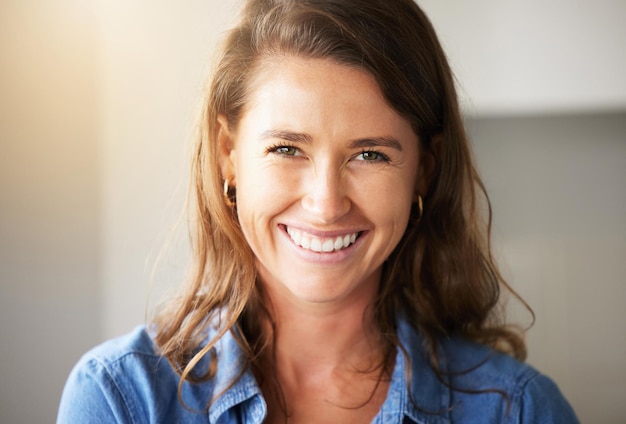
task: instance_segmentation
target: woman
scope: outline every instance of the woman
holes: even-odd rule
[[[365,422],[390,423],[577,422],[573,412],[553,382],[522,362],[526,350],[521,336],[503,323],[497,309],[500,289],[509,289],[496,268],[489,249],[489,216],[484,224],[480,212],[483,186],[475,171],[461,119],[451,71],[426,15],[410,0],[248,0],[238,26],[227,37],[208,94],[193,164],[193,193],[195,197],[195,271],[182,296],[149,327],[103,345],[87,354],[74,369],[66,386],[59,413],[59,422]]]

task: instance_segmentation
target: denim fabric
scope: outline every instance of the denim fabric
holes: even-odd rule
[[[182,389],[183,406],[177,397],[179,378],[166,359],[156,353],[152,338],[144,326],[127,335],[107,342],[83,356],[71,373],[64,389],[57,419],[57,423],[261,423],[265,417],[266,404],[254,377],[248,369],[232,384],[241,373],[241,351],[231,334],[227,333],[217,344],[218,368],[216,377],[208,382],[197,384],[185,382]],[[441,380],[432,370],[423,351],[421,337],[406,324],[399,322],[398,335],[410,358],[410,372],[406,372],[407,361],[402,351],[398,351],[388,395],[373,423],[408,423],[431,424],[456,423],[578,423],[574,412],[553,382],[529,366],[480,345],[454,338],[442,341],[440,364],[443,371]],[[206,405],[215,396],[219,396],[207,410]],[[468,393],[476,390],[490,391],[477,394]],[[199,368],[208,366],[205,360]]]

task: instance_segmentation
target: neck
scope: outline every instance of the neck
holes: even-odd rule
[[[374,275],[370,281],[348,295],[324,302],[309,301],[295,295],[280,284],[271,284],[270,280],[263,285],[263,300],[270,315],[264,326],[272,338],[260,361],[258,369],[268,404],[267,423],[288,421],[293,423],[317,421],[338,422],[370,422],[377,413],[386,397],[389,379],[395,355],[391,355],[376,323],[373,308],[381,275]]]
[[[302,370],[307,373],[313,368],[317,369],[324,368],[330,370],[343,368],[351,366],[364,366],[369,361],[375,361],[376,353],[380,351],[379,338],[373,320],[371,308],[365,307],[358,310],[338,310],[313,313],[306,311],[292,310],[282,311],[276,318],[274,359],[286,369],[290,368],[294,371]]]
[[[271,292],[267,293],[269,308],[274,327],[273,341],[265,358],[272,363],[279,380],[290,380],[294,383],[307,384],[307,380],[332,378],[338,374],[351,373],[362,373],[372,370],[378,373],[386,351],[375,322],[372,304],[375,297],[375,292],[353,298],[340,303],[326,304],[295,302],[281,293]]]
[[[313,419],[328,422],[371,421],[378,412],[386,397],[390,370],[394,365],[384,361],[395,359],[386,357],[387,352],[375,324],[371,302],[356,303],[347,308],[345,304],[340,307],[313,305],[307,308],[288,306],[272,299],[270,310],[274,324],[273,342],[263,360],[269,364],[261,372],[266,374],[263,380],[267,382],[275,381],[280,386],[267,385],[263,388],[268,402],[268,423],[279,422],[309,422]]]

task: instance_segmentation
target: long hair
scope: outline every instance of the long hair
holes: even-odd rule
[[[213,378],[217,364],[214,357],[206,375],[198,376],[191,372],[199,360],[209,353],[219,338],[232,328],[249,365],[254,367],[271,338],[250,318],[266,314],[256,276],[253,255],[245,240],[233,209],[224,198],[217,151],[217,118],[225,115],[229,125],[236,128],[253,87],[255,73],[264,60],[275,55],[294,55],[302,57],[327,59],[368,72],[376,79],[388,104],[410,122],[419,139],[420,149],[431,153],[436,158],[436,167],[428,192],[424,194],[424,208],[421,216],[414,212],[402,239],[385,263],[379,291],[373,306],[376,325],[390,346],[399,346],[395,333],[396,318],[400,313],[423,337],[437,372],[436,354],[440,337],[459,335],[509,353],[520,359],[525,358],[525,346],[520,334],[505,325],[498,307],[501,288],[510,289],[499,273],[490,250],[491,211],[488,198],[475,168],[460,112],[452,73],[432,25],[419,7],[411,0],[248,0],[243,8],[239,24],[227,34],[208,89],[192,165],[192,239],[195,264],[192,275],[180,298],[172,301],[156,320],[158,330],[156,341],[163,354],[182,375],[181,381]],[[206,343],[206,329],[210,324],[218,329],[214,338]]]

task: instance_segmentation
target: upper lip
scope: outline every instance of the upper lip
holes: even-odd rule
[[[293,229],[309,234],[316,237],[323,238],[330,238],[352,234],[356,233],[360,233],[364,231],[362,228],[339,229],[335,230],[319,230],[308,227],[304,227],[296,225],[280,224],[286,230],[287,227]]]

